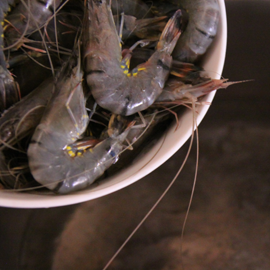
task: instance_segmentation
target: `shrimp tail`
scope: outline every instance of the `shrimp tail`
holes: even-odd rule
[[[182,62],[175,60],[173,60],[172,66],[170,72],[170,73],[178,78],[182,81],[186,83],[193,83],[191,84],[195,85],[197,80],[201,80],[201,74],[203,71],[203,69],[191,63]]]
[[[174,14],[168,22],[163,32],[157,45],[157,50],[161,50],[166,52],[169,54],[171,54],[181,34],[182,30],[182,12],[179,8]]]

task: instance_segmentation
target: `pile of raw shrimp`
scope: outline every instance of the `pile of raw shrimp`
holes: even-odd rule
[[[119,170],[134,159],[157,136],[173,121],[177,120],[181,108],[199,105],[201,97],[218,88],[224,88],[231,84],[223,80],[215,80],[207,77],[198,64],[216,35],[219,21],[219,6],[217,1],[189,0],[159,0],[150,2],[141,0],[123,1],[90,0],[86,1],[70,0],[29,1],[25,0],[17,1],[5,0],[0,3],[1,34],[0,69],[0,181],[2,189],[29,190],[50,190],[59,194],[68,193],[86,188],[98,179]]]

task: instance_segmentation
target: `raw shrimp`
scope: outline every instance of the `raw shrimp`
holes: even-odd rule
[[[103,174],[106,169],[114,163],[123,147],[123,142],[129,130],[127,130],[119,135],[109,137],[94,147],[86,151],[81,155],[74,156],[70,146],[82,136],[87,126],[89,120],[85,106],[85,98],[83,93],[82,82],[83,74],[80,66],[80,61],[72,70],[69,63],[65,66],[60,74],[55,87],[55,91],[45,111],[40,123],[36,128],[28,149],[29,166],[33,176],[38,182],[52,190],[59,193],[67,193],[85,188],[92,183],[95,179]]]
[[[178,60],[186,62],[194,62],[200,55],[204,54],[216,35],[219,22],[220,14],[220,9],[219,5],[218,0],[173,0],[174,3],[180,4],[182,8],[186,9],[189,15],[189,21],[187,26],[180,38],[173,53],[173,57]]]
[[[3,65],[4,67],[5,63],[4,59],[5,60],[3,51],[4,43],[4,38],[3,40],[4,34],[3,34],[4,32],[3,27],[4,23],[4,19],[6,15],[7,12],[10,11],[10,6],[14,4],[15,2],[15,0],[2,0],[0,3],[0,63],[2,67]]]
[[[118,37],[110,7],[104,1],[92,0],[88,2],[89,33],[85,43],[86,47],[84,54],[84,62],[87,82],[96,101],[100,106],[116,114],[126,115],[130,115],[147,108],[152,104],[161,92],[168,77],[172,60],[171,53],[181,33],[181,10],[177,11],[174,16],[170,19],[162,33],[155,52],[146,63],[140,65],[128,73],[129,56],[122,59],[120,41]]]
[[[54,183],[48,186],[50,189],[54,189],[60,183],[56,182],[61,179],[65,179],[69,173],[70,166],[67,162],[69,158],[63,150],[65,146],[76,141],[85,130],[88,123],[88,118],[85,106],[85,99],[83,94],[82,81],[83,74],[80,67],[80,61],[73,69],[72,67],[75,59],[73,58],[63,66],[61,71],[58,76],[53,95],[48,104],[40,123],[37,127],[35,131],[28,149],[29,164],[31,172],[36,180],[43,184],[48,184],[48,181]]]
[[[25,35],[29,34],[43,25],[53,13],[52,13],[60,4],[62,0],[32,1],[26,1],[22,0],[12,11],[5,19],[6,24],[4,24],[4,15],[9,9],[9,5],[14,4],[16,1],[5,1],[1,4],[0,17],[1,21],[0,32],[1,36],[0,41],[1,48],[0,55],[0,111],[3,111],[15,103],[20,100],[21,96],[18,84],[14,80],[6,65],[4,51],[3,52],[4,44],[3,36],[5,39],[7,46],[13,46],[17,48],[20,47],[22,41],[21,37]],[[3,32],[3,24],[5,28],[4,35]]]
[[[6,18],[5,33],[5,38],[7,46],[11,46],[20,47],[22,41],[21,37],[28,35],[34,31],[38,30],[53,14],[56,8],[61,4],[62,0],[46,0],[42,1],[34,0],[21,0],[20,2],[12,11]]]
[[[4,18],[6,14],[9,10],[10,9],[10,5],[14,4],[15,0],[2,0],[0,4],[0,112],[1,112],[12,104],[19,100],[19,89],[17,84],[14,80],[11,74],[7,68],[4,51],[3,52],[4,44],[4,36],[3,32]]]
[[[7,146],[11,146],[27,135],[29,134],[29,132],[34,130],[39,123],[47,103],[52,93],[53,87],[53,78],[49,78],[27,96],[4,112],[0,119],[0,144],[1,148]]]

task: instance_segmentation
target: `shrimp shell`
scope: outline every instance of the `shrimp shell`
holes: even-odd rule
[[[102,107],[116,114],[126,115],[130,115],[148,108],[160,94],[168,77],[172,61],[171,53],[181,33],[181,10],[177,11],[167,24],[160,38],[155,52],[146,63],[140,65],[129,73],[123,64],[119,40],[110,7],[107,5],[105,0],[100,1],[92,0],[88,4],[89,32],[85,44],[84,60],[87,83],[97,103]],[[129,62],[129,59],[124,59],[125,63]]]
[[[44,25],[45,22],[52,16],[55,9],[61,4],[62,0],[46,0],[42,1],[34,0],[29,1],[25,0],[21,0],[20,2],[5,19],[9,23],[6,25],[5,36],[6,42],[9,46],[15,43],[23,34],[27,35],[31,33],[39,28]]]
[[[108,138],[97,145],[92,149],[88,150],[80,156],[71,156],[68,152],[68,146],[80,139],[87,127],[89,120],[85,105],[85,98],[83,92],[82,83],[83,73],[80,67],[80,62],[71,70],[72,59],[63,68],[56,83],[53,95],[43,115],[41,120],[34,133],[27,152],[29,160],[29,166],[32,174],[36,181],[50,189],[58,193],[68,193],[85,188],[89,185],[98,177],[103,174],[105,170],[115,162],[119,153],[123,147],[122,143],[127,135],[128,131],[123,133],[118,136]]]
[[[220,8],[219,4],[217,0],[174,0],[175,3],[179,4],[186,9],[189,15],[189,21],[186,29],[181,36],[179,40],[173,53],[173,57],[178,60],[186,62],[193,62],[198,59],[199,56],[205,53],[208,48],[216,35],[218,27],[220,15]]]
[[[2,142],[6,144],[12,145],[25,136],[39,124],[41,118],[47,103],[52,93],[53,87],[53,79],[49,78],[28,95],[20,101],[15,104],[3,113],[0,119],[0,146]]]

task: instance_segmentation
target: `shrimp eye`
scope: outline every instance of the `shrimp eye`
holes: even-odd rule
[[[107,147],[106,150],[111,157],[115,157],[116,155],[116,153],[110,148],[112,147]]]
[[[113,158],[114,157],[116,156],[116,153],[112,150],[111,149],[110,154]]]

